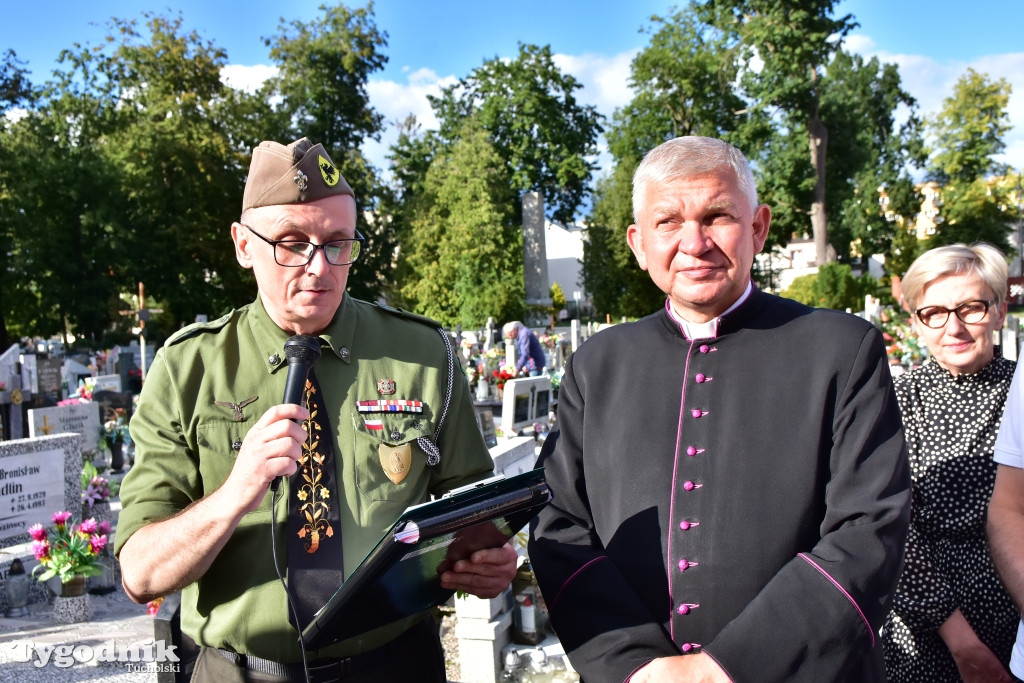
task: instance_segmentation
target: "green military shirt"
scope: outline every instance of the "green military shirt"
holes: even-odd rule
[[[405,508],[490,474],[494,466],[477,426],[466,382],[438,329],[411,315],[345,296],[332,324],[323,332],[324,350],[315,368],[334,433],[345,571],[348,577]],[[136,447],[136,463],[123,481],[115,553],[138,528],[172,516],[219,487],[228,477],[245,434],[268,409],[281,402],[288,368],[282,348],[289,335],[272,322],[259,299],[219,320],[191,326],[169,339],[154,359],[130,427]],[[282,662],[301,662],[296,632],[288,623],[286,597],[270,556],[271,495],[269,491],[258,509],[246,515],[204,576],[182,591],[182,627],[197,643]],[[310,659],[346,656],[376,647],[396,637],[412,619],[366,633],[309,655]],[[421,400],[422,413],[377,413],[370,417],[383,420],[383,429],[368,429],[356,401],[383,398]],[[413,458],[409,474],[396,485],[385,474],[378,446],[411,444]],[[277,495],[275,532],[278,561],[283,573],[287,564],[287,521],[288,481],[286,477]],[[428,466],[424,437],[440,449],[440,463]],[[382,396],[377,389],[379,381],[393,382],[393,394]],[[238,416],[233,405],[246,403]]]

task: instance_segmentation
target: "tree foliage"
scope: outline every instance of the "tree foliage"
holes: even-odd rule
[[[370,106],[365,87],[369,74],[382,67],[385,35],[373,26],[372,5],[362,10],[323,7],[323,15],[307,24],[281,24],[281,34],[266,41],[282,73],[254,95],[225,87],[220,76],[228,55],[216,45],[182,29],[182,16],[143,13],[141,20],[111,19],[106,38],[96,45],[75,44],[63,52],[52,78],[35,89],[11,52],[0,67],[0,107],[29,105],[25,117],[0,122],[0,248],[11,260],[0,276],[0,336],[9,326],[14,336],[47,335],[70,330],[99,342],[104,331],[123,319],[121,294],[134,292],[142,281],[151,300],[158,300],[173,328],[192,321],[198,313],[215,316],[253,299],[254,280],[235,260],[228,227],[237,217],[251,147],[266,138],[287,142],[302,135],[325,143],[360,197],[361,208],[373,209],[386,190],[357,147],[380,132],[381,119]],[[349,291],[372,299],[383,287],[392,266],[395,245],[384,221],[372,221],[361,211],[358,227],[369,240],[365,258],[353,268]]]
[[[938,115],[927,123],[932,143],[928,166],[929,177],[941,183],[942,204],[935,235],[928,240],[928,248],[955,243],[989,242],[1009,254],[1013,251],[1009,242],[1010,229],[1017,218],[1016,210],[1009,198],[1009,188],[988,176],[994,173],[1004,173],[1006,168],[994,158],[1006,147],[1003,138],[1010,128],[1007,110],[1012,87],[1003,79],[992,82],[984,75],[969,69],[955,84],[953,94],[945,99]]]
[[[849,54],[842,49],[843,36],[856,25],[850,16],[833,17],[835,2],[764,0],[732,2],[709,0],[652,19],[651,40],[632,63],[633,100],[615,113],[607,136],[616,167],[610,177],[599,183],[588,233],[591,244],[585,249],[584,272],[588,288],[600,310],[625,313],[649,305],[651,291],[619,237],[633,218],[628,199],[630,178],[645,151],[677,135],[699,134],[725,139],[741,149],[754,166],[760,200],[772,208],[772,226],[764,249],[769,251],[797,237],[813,235],[827,253],[822,262],[836,257],[853,263],[859,255],[862,266],[871,255],[888,252],[899,227],[917,213],[919,203],[908,168],[923,161],[919,121],[914,113],[916,102],[902,89],[897,67]],[[901,107],[910,112],[902,126],[896,124],[896,111]],[[769,273],[754,272],[760,281],[770,282]]]
[[[474,117],[463,122],[458,140],[429,166],[411,223],[402,271],[416,274],[402,283],[401,292],[404,302],[417,311],[450,326],[482,327],[490,315],[504,321],[522,317],[524,301],[522,239],[515,217],[515,198],[510,188],[508,173],[487,133]]]
[[[848,264],[831,263],[820,266],[817,273],[797,277],[786,290],[782,292],[783,296],[814,307],[856,311],[863,310],[865,294],[875,295],[879,283],[872,277],[867,275],[856,277]]]
[[[517,193],[536,190],[544,197],[547,216],[564,223],[571,222],[588,193],[588,187],[595,164],[591,159],[597,154],[597,137],[602,132],[601,117],[594,106],[580,104],[575,92],[582,87],[575,78],[563,72],[555,65],[550,47],[520,44],[518,58],[508,61],[496,58],[487,60],[467,77],[444,89],[439,97],[430,97],[431,103],[440,124],[440,136],[448,145],[456,141],[466,118],[477,117],[480,125],[490,136],[496,151],[510,173],[510,188]]]
[[[366,239],[363,253],[351,269],[348,290],[355,297],[372,300],[388,288],[396,243],[388,219],[370,220],[379,214],[380,204],[387,191],[376,168],[361,154],[360,145],[367,139],[379,139],[383,118],[370,104],[367,88],[369,77],[383,68],[387,61],[383,51],[387,44],[387,35],[375,25],[372,1],[365,8],[351,9],[343,5],[321,6],[322,15],[307,23],[281,21],[277,36],[264,39],[279,72],[265,84],[261,94],[265,100],[281,100],[272,122],[282,129],[266,131],[268,139],[293,140],[303,136],[323,144],[354,191],[359,209],[356,227]]]
[[[823,119],[822,94],[825,69],[847,33],[857,26],[851,15],[833,18],[836,0],[710,0],[701,7],[702,16],[711,24],[733,36],[738,44],[743,66],[742,84],[754,107],[761,109],[776,109],[785,120],[789,135],[805,142],[814,179],[808,211],[819,265],[835,259],[834,249],[829,248],[826,199],[826,162],[831,130]]]

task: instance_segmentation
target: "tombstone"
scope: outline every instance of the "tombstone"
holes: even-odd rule
[[[532,427],[535,423],[548,420],[552,399],[550,376],[533,377],[509,380],[505,384],[503,394],[502,421],[502,429],[507,439],[520,431]]]
[[[1002,356],[1010,360],[1017,361],[1019,356],[1019,343],[1017,329],[1016,325],[1005,327],[995,334],[1000,335],[998,340],[1001,350]]]
[[[0,425],[4,434],[4,438],[19,439],[25,435],[26,408],[24,404],[32,399],[32,391],[23,388],[23,381],[19,372],[15,371],[9,375],[5,385],[5,390],[0,392]]]
[[[69,389],[69,395],[74,393],[81,380],[93,376],[93,371],[87,366],[73,359],[66,359],[64,364],[63,371],[64,385]]]
[[[35,395],[38,391],[38,373],[37,358],[34,353],[26,353],[19,356],[20,369],[22,382],[22,389],[30,392]]]
[[[550,285],[548,279],[543,197],[536,191],[524,193],[522,201],[523,226],[524,274],[525,297],[527,306],[551,306],[552,300],[549,294]]]
[[[490,448],[497,446],[498,441],[497,439],[493,412],[489,410],[476,411],[477,422],[486,445]]]
[[[120,380],[121,387],[136,393],[141,392],[141,371],[133,356],[122,351],[115,363],[115,368]]]
[[[110,374],[108,375],[100,375],[95,378],[95,383],[93,391],[94,395],[99,392],[122,392],[121,376],[117,374]]]
[[[53,512],[68,510],[81,520],[81,479],[82,461],[78,437],[69,433],[30,439],[22,439],[0,443],[0,549],[28,541],[27,528],[36,523],[50,525]]]
[[[62,368],[62,363],[60,359],[56,358],[37,358],[37,390],[38,394],[46,397],[56,403],[63,398],[62,393],[63,380],[61,372]]]
[[[63,434],[35,439],[23,439],[0,442],[0,577],[6,578],[11,564],[16,558],[22,562],[27,573],[31,573],[37,564],[29,545],[28,527],[36,523],[51,526],[53,513],[64,510],[70,511],[77,521],[81,521],[81,480],[82,458],[76,435]],[[32,581],[29,590],[29,603],[42,603],[53,597],[47,584]],[[0,614],[6,607],[5,591],[0,586]]]
[[[485,351],[490,350],[495,345],[497,338],[496,322],[494,317],[488,317],[485,327],[483,347],[482,350]]]
[[[100,407],[98,403],[88,402],[54,407],[29,410],[29,437],[34,438],[72,432],[78,436],[79,450],[84,454],[96,451],[98,442],[102,434]]]
[[[101,420],[105,422],[115,419],[117,409],[123,409],[125,424],[129,421],[132,415],[133,403],[133,394],[129,392],[95,391],[93,395],[93,401],[99,404]],[[108,438],[111,454],[110,468],[112,472],[121,472],[124,466],[123,449],[124,443],[120,441],[113,441]]]

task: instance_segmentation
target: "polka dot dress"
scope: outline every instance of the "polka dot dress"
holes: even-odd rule
[[[998,357],[977,373],[954,376],[933,361],[894,380],[908,443],[913,488],[911,529],[907,544],[905,566],[891,613],[884,624],[882,641],[888,678],[891,682],[937,683],[961,681],[955,662],[936,630],[958,607],[980,639],[1008,666],[1019,616],[999,580],[987,549],[985,530],[988,503],[993,489],[997,464],[992,460],[995,439],[1016,363]]]

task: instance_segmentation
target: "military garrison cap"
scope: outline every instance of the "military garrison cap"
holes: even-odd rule
[[[336,195],[354,196],[353,191],[327,153],[322,144],[314,144],[306,138],[302,138],[286,146],[272,141],[264,141],[254,149],[243,196],[242,212],[251,208],[308,202]]]

